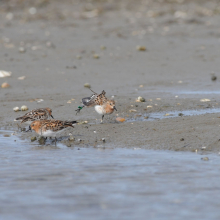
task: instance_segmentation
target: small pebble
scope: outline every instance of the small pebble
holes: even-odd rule
[[[139,96],[136,101],[137,102],[145,102],[145,99],[143,97]]]
[[[184,138],[181,138],[180,141],[184,141]]]
[[[28,109],[28,107],[24,105],[22,106],[21,107],[21,111],[27,111]]]
[[[19,107],[14,107],[13,109],[15,112],[20,111]]]
[[[7,83],[5,82],[3,83],[2,83],[1,87],[3,88],[7,88],[11,86]]]
[[[146,51],[146,47],[144,46],[138,46],[135,48],[139,51]]]
[[[120,122],[124,122],[126,119],[121,117],[117,117],[116,120],[116,121]]]
[[[10,135],[6,134],[5,133],[4,137],[10,137]]]
[[[33,142],[38,139],[35,137],[31,137],[31,142]]]
[[[212,81],[216,81],[217,79],[217,78],[214,74],[211,78]]]
[[[87,88],[91,88],[91,85],[89,83],[85,83],[84,86],[85,87]]]
[[[179,113],[178,116],[183,116],[183,113]]]
[[[19,47],[19,52],[21,53],[25,53],[26,51],[27,50],[23,47]]]
[[[72,135],[69,137],[69,141],[74,141],[75,139]]]
[[[207,157],[203,157],[205,158],[201,158],[201,160],[205,161],[209,161],[209,158]]]
[[[93,54],[93,58],[98,59],[101,57],[97,54]]]
[[[105,138],[102,138],[102,141],[105,142]]]

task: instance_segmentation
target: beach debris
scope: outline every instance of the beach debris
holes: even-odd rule
[[[142,46],[138,45],[137,47],[136,45],[136,50],[141,51],[146,51],[146,47],[144,46]]]
[[[163,116],[169,116],[171,114],[167,113]]]
[[[183,81],[179,80],[181,81],[178,81],[179,84],[183,83]]]
[[[6,134],[4,134],[4,137],[10,137],[10,135]]]
[[[21,107],[21,111],[27,111],[28,109],[29,108],[25,105],[24,105],[22,106]]]
[[[101,57],[97,54],[93,54],[93,58],[95,59],[99,59]]]
[[[132,110],[129,110],[129,112],[136,112],[138,111],[134,109],[130,109]]]
[[[67,139],[70,141],[74,141],[75,139],[71,134],[70,137]]]
[[[149,117],[150,116],[145,116],[144,119],[148,119]]]
[[[156,98],[156,100],[161,100],[161,98]]]
[[[23,47],[19,47],[19,52],[21,53],[25,53],[26,51],[27,50]]]
[[[95,130],[94,133],[97,133]]]
[[[184,138],[181,138],[180,141],[184,141]]]
[[[105,138],[102,138],[102,141],[105,142]]]
[[[31,137],[31,142],[33,142],[38,139],[35,137]]]
[[[106,46],[103,46],[103,44],[100,48],[100,49],[105,50],[106,50]]]
[[[214,74],[211,78],[212,81],[216,81],[217,79],[217,78]]]
[[[136,101],[137,102],[145,102],[145,99],[143,97],[139,96]]]
[[[85,87],[87,88],[91,88],[91,85],[89,83],[85,83],[84,86]]]
[[[205,161],[209,161],[209,158],[207,157],[203,157],[205,158],[201,158],[201,160]]]
[[[83,124],[88,124],[88,121],[81,121],[83,122],[79,122],[78,125]]]
[[[183,116],[184,114],[183,113],[179,113],[178,116]]]
[[[13,111],[17,112],[20,111],[19,107],[15,107],[14,106]]]
[[[11,72],[3,71],[5,70],[0,70],[0,78],[8,77],[11,76],[12,73]]]
[[[78,142],[81,142],[83,140],[79,139],[78,138]]]
[[[71,102],[71,100],[68,100],[67,103],[70,104]]]
[[[141,88],[145,87],[143,85],[139,85],[140,89]]]
[[[120,122],[124,122],[126,119],[121,117],[117,117],[116,120],[116,121]]]
[[[78,55],[75,57],[78,59],[82,59],[82,56]]]
[[[11,86],[6,82],[5,82],[3,83],[2,83],[1,87],[3,88],[7,88]]]
[[[18,80],[23,80],[27,77],[26,76],[25,76],[18,77]]]
[[[148,105],[147,108],[152,108],[154,106]]]
[[[204,98],[204,99],[199,100],[202,102],[208,102],[212,100],[208,99]]]
[[[42,136],[38,139],[39,144],[45,144],[46,139]]]

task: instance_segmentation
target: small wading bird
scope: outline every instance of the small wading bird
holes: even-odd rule
[[[47,138],[48,137],[55,137],[55,145],[57,141],[56,135],[63,131],[67,128],[70,127],[74,128],[73,124],[79,123],[76,121],[70,121],[52,120],[37,120],[33,122],[32,122],[30,126],[32,130],[33,130],[39,135]]]
[[[34,109],[31,111],[22,116],[15,119],[14,120],[14,121],[18,121],[18,122],[30,125],[33,121],[38,120],[45,120],[51,118],[49,117],[53,118],[52,114],[52,110],[49,108],[40,108],[38,109]],[[29,125],[29,129],[30,131],[30,127]]]
[[[118,111],[117,110],[115,106],[115,102],[114,100],[110,100],[105,97],[106,92],[103,90],[101,94],[98,94],[93,91],[90,89],[93,93],[90,97],[83,98],[82,101],[83,105],[78,107],[77,111],[76,109],[76,114],[80,112],[80,111],[84,106],[89,107],[94,107],[97,113],[102,115],[101,124],[103,121],[104,115],[112,114],[114,111],[114,110]]]

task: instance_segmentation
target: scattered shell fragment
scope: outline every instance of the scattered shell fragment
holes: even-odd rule
[[[183,81],[179,80],[181,81],[178,81],[179,84],[183,83]]]
[[[105,48],[107,47],[102,45],[100,48],[103,50],[107,49]]]
[[[205,161],[209,161],[209,158],[207,157],[203,157],[205,158],[201,158],[201,160]]]
[[[93,58],[98,59],[101,57],[97,54],[93,54]]]
[[[130,110],[128,111],[130,112],[136,112],[138,110],[132,109]]]
[[[116,120],[116,121],[120,122],[124,122],[126,119],[121,117],[117,117]]]
[[[13,73],[2,70],[0,70],[0,76],[1,78],[6,77],[12,76],[10,75]]]
[[[142,88],[145,86],[141,85],[138,87]]]
[[[148,105],[147,108],[152,108],[154,106]]]
[[[23,111],[27,111],[28,109],[28,107],[24,105],[22,106],[21,107],[22,112]]]
[[[167,113],[163,116],[169,116],[171,114]]]
[[[78,59],[82,59],[82,56],[78,55],[75,57]]]
[[[25,76],[18,77],[18,80],[23,80],[27,77],[26,76]]]
[[[3,88],[7,88],[11,86],[7,83],[5,82],[3,83],[2,83],[1,87]]]
[[[137,102],[145,102],[145,99],[143,97],[139,96],[136,101]]]
[[[71,102],[71,100],[68,100],[67,103],[70,104]]]
[[[81,121],[83,122],[79,122],[78,125],[83,124],[88,124],[88,121]]]
[[[208,102],[212,100],[208,99],[202,99],[199,101],[204,102]]]
[[[105,142],[105,138],[102,138],[102,141]]]
[[[75,139],[72,135],[69,137],[69,141],[74,141]]]
[[[138,46],[140,45],[136,46],[136,49],[139,51],[146,51],[146,47],[144,46]]]
[[[38,138],[35,137],[31,137],[31,142],[33,142]]]
[[[23,47],[19,47],[19,52],[21,53],[25,53],[26,51],[27,50]]]
[[[14,107],[13,109],[15,112],[20,111],[19,107]]]
[[[91,85],[89,83],[85,83],[84,86],[85,87],[87,88],[91,88]]]
[[[161,98],[156,98],[156,100],[161,100]]]

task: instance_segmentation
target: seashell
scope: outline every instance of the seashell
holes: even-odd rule
[[[26,76],[25,76],[18,77],[18,80],[23,80],[27,77]]]
[[[101,57],[97,54],[93,54],[93,58],[98,59]]]
[[[91,85],[89,83],[85,83],[84,86],[85,87],[87,88],[91,88]]]
[[[20,111],[19,107],[14,107],[13,109],[15,112]]]
[[[2,78],[11,76],[12,73],[11,72],[3,71],[5,70],[0,70],[0,77]]]
[[[143,97],[139,96],[136,101],[137,102],[145,102],[145,99]]]
[[[70,104],[71,102],[71,100],[68,100],[67,103]]]
[[[70,141],[74,141],[75,139],[71,134],[70,137],[67,139]]]
[[[22,112],[23,111],[27,111],[28,109],[28,107],[24,105],[22,106],[21,107]]]
[[[146,47],[144,46],[139,46],[139,45],[135,48],[139,51],[146,51]]]
[[[120,122],[124,122],[126,119],[121,117],[117,117],[116,120],[116,121]]]
[[[11,86],[7,83],[5,82],[3,83],[2,83],[1,87],[3,88],[7,88]]]
[[[35,137],[31,137],[31,142],[33,142],[38,139]]]
[[[136,112],[138,110],[132,109],[130,110],[128,111],[130,112]]]
[[[212,100],[208,99],[202,99],[199,101],[204,102],[208,102]]]
[[[21,53],[25,53],[26,51],[27,50],[23,47],[19,47],[19,52]]]
[[[88,124],[88,121],[81,121],[83,122],[79,122],[78,125],[83,124]]]

